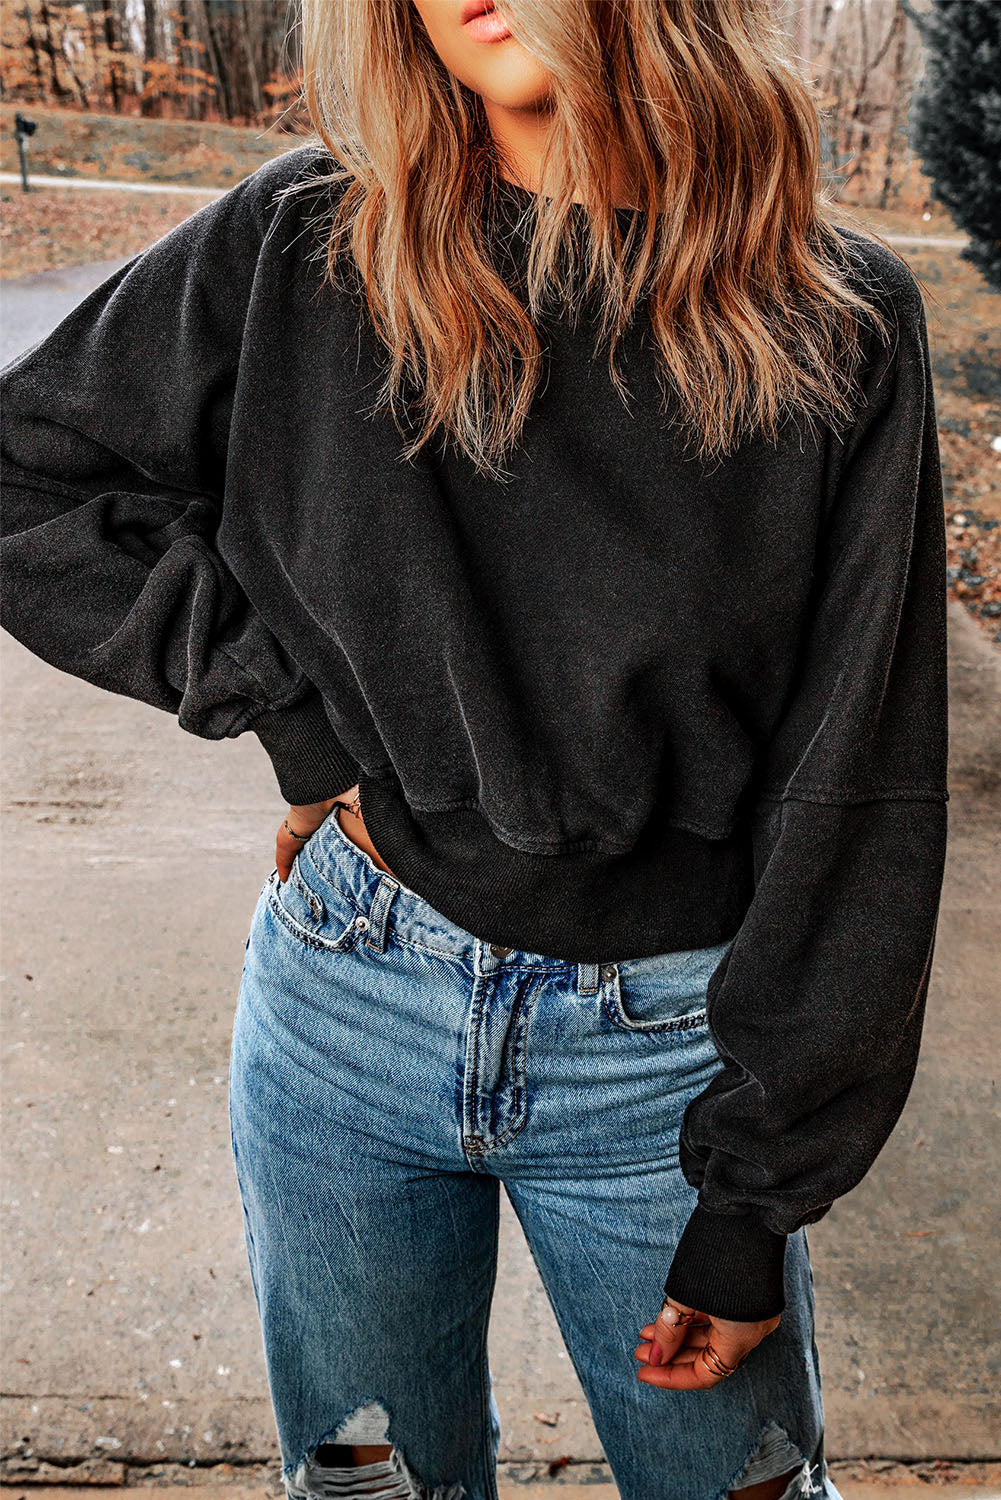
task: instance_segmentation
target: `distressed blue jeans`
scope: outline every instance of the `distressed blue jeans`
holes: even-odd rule
[[[636,1380],[638,1329],[656,1317],[671,1254],[697,1198],[678,1167],[677,1138],[684,1107],[722,1065],[706,1024],[704,990],[727,945],[592,966],[496,946],[460,928],[376,864],[346,836],[336,808],[297,855],[286,882],[273,869],[260,893],[250,927],[233,1029],[229,1095],[232,1146],[285,1488],[290,1500],[363,1494],[441,1500],[495,1500],[500,1423],[487,1360],[487,1329],[496,1271],[500,1185],[519,1219],[587,1400],[608,1463],[623,1500],[725,1500],[728,1491],[796,1471],[783,1497],[839,1497],[826,1473],[819,1367],[813,1332],[813,1282],[805,1229],[788,1237],[783,1318],[736,1373],[708,1391],[664,1391]],[[389,1444],[390,1457],[352,1468],[346,1444]]]

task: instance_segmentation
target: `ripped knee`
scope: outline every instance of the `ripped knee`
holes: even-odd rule
[[[335,1432],[313,1447],[299,1463],[285,1472],[283,1478],[288,1500],[346,1500],[350,1497],[381,1497],[385,1500],[460,1500],[466,1493],[464,1485],[458,1482],[429,1487],[413,1474],[400,1448],[389,1440],[389,1415],[378,1402],[370,1401],[358,1408],[342,1421]]]
[[[733,1500],[807,1500],[824,1492],[818,1465],[810,1465],[778,1424],[771,1420],[766,1426],[756,1448],[747,1460],[737,1479],[730,1483],[729,1492]]]

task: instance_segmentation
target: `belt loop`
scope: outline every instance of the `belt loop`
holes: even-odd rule
[[[599,988],[599,965],[595,963],[579,963],[578,968],[578,994],[583,995],[592,995],[597,993]]]
[[[369,910],[369,926],[365,941],[371,950],[382,953],[386,944],[386,934],[391,904],[399,889],[399,885],[384,874],[380,879]]]

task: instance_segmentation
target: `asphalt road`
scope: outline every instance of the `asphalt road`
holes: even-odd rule
[[[29,169],[29,188],[44,189],[56,187],[126,191],[138,191],[152,193],[177,192],[205,196],[219,196],[226,190],[156,181],[132,181],[103,178],[63,177],[52,174],[36,174]],[[940,236],[891,234],[884,236],[888,242],[899,246],[952,249],[961,249],[969,243],[965,236]],[[0,183],[21,185],[20,172],[0,172]]]
[[[59,1463],[272,1461],[275,1447],[228,1137],[225,1083],[230,1029],[250,914],[272,860],[274,831],[282,815],[269,763],[253,736],[212,744],[183,733],[171,717],[56,672],[7,635],[0,640],[2,684],[4,1046],[4,1454]],[[922,1063],[904,1116],[869,1177],[811,1230],[830,1457],[1001,1459],[1001,1237],[997,1193],[1001,943],[1001,657],[956,602],[949,604],[953,709],[949,858]],[[507,1461],[602,1458],[586,1407],[517,1223],[506,1204],[490,1349]],[[6,359],[43,333],[120,261],[0,285]]]

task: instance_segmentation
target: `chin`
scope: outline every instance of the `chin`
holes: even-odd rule
[[[525,52],[519,44],[512,41],[487,62],[478,68],[476,82],[470,84],[485,100],[505,109],[539,109],[545,105],[551,93],[551,80],[545,69]]]

